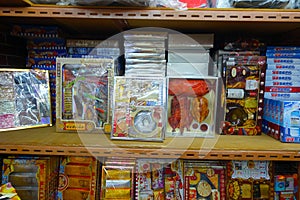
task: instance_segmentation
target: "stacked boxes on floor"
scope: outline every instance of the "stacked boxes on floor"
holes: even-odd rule
[[[263,122],[263,132],[283,142],[300,142],[300,113],[300,97],[299,95],[300,81],[299,77],[300,73],[300,47],[273,46],[267,48],[267,65],[265,87],[265,95],[264,93],[265,100]]]

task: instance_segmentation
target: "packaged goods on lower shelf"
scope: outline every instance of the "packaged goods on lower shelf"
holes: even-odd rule
[[[226,200],[226,168],[225,164],[221,162],[211,161],[206,162],[196,161],[188,161],[184,161],[183,167],[184,169],[184,199],[188,200],[193,199],[198,199],[200,198],[218,200]]]
[[[2,172],[2,184],[11,183],[15,188],[20,198],[25,200],[28,199],[51,200],[55,200],[57,195],[57,186],[59,161],[58,157],[54,156],[46,157],[40,157],[20,156],[18,157],[7,157],[3,159]]]
[[[136,198],[139,199],[171,199],[176,197],[176,199],[184,199],[184,190],[183,192],[184,185],[183,168],[183,164],[182,160],[162,159],[143,159],[141,158],[136,160]]]
[[[247,161],[238,161],[234,160],[228,162],[227,169],[227,177],[228,177],[226,190],[227,198],[225,199],[263,199],[265,200],[270,199],[274,199],[274,186],[272,180],[273,174],[272,161],[255,161],[251,160]]]
[[[1,195],[0,196],[2,199],[17,200],[21,200],[17,193],[16,192],[15,188],[14,188],[10,182],[7,183],[0,186],[0,191]]]
[[[135,160],[130,158],[126,159],[108,158],[102,166],[100,199],[103,200],[108,200],[112,199],[117,200],[129,200],[134,199],[135,193],[134,189],[135,185],[135,174],[134,176],[135,168]]]
[[[58,186],[58,193],[57,197],[61,200],[70,200],[81,199],[81,197],[85,199],[93,200],[97,199],[97,188],[98,178],[100,175],[98,168],[100,168],[100,162],[93,157],[68,156],[60,157],[59,183]]]

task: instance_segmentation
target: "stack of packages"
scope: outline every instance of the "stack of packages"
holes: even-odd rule
[[[55,111],[56,103],[56,57],[65,57],[66,55],[65,40],[59,36],[60,32],[59,28],[55,26],[45,26],[23,25],[14,25],[12,32],[12,35],[23,37],[27,38],[27,49],[28,53],[27,62],[27,68],[47,70],[49,71],[51,98],[52,118],[52,122],[55,123],[56,115]]]
[[[100,195],[99,199],[107,200],[114,199],[116,200],[135,199],[134,195],[135,195],[134,189],[135,185],[135,176],[134,172],[135,164],[135,160],[126,158],[118,158],[115,157],[111,158],[107,158],[101,167],[101,184],[100,189],[101,187]]]
[[[73,58],[111,58],[115,60],[115,73],[118,75],[122,75],[124,74],[124,70],[122,66],[122,61],[120,56],[120,52],[119,41],[114,39],[100,40],[75,39],[67,39],[66,42],[68,57]]]
[[[18,196],[22,199],[31,199],[48,200],[52,200],[57,199],[58,178],[59,164],[59,158],[55,156],[45,157],[31,157],[8,157],[3,159],[2,172],[2,184],[10,183],[16,190]]]
[[[166,61],[166,55],[165,53],[166,49],[166,45],[167,33],[161,32],[138,32],[131,31],[124,33],[124,37],[125,41],[124,40],[125,70],[125,76],[128,77],[142,77],[140,76],[147,77],[165,77]]]
[[[220,99],[217,95],[221,94],[219,86],[221,82],[216,75],[217,73],[210,56],[210,49],[213,48],[214,38],[214,34],[196,34],[186,35],[175,33],[171,34],[169,34],[168,53],[167,75],[168,89],[168,119],[166,131],[166,136],[171,137],[212,137],[219,130],[219,123],[216,116],[218,106],[217,104],[221,102],[216,100]]]
[[[225,122],[224,122],[222,134],[245,135],[260,135],[261,133],[263,100],[265,67],[266,67],[266,56],[260,56],[265,45],[254,39],[252,40],[243,40],[227,44],[224,49],[219,51],[219,62],[218,66],[223,77],[224,86],[226,93],[226,105]]]
[[[101,174],[98,174],[99,168],[99,162],[93,157],[68,156],[64,156],[60,158],[59,181],[58,190],[58,194],[57,199],[62,200],[72,200],[80,198],[81,199],[86,199],[93,200],[97,199],[97,190],[98,184],[97,177]]]
[[[199,76],[206,76],[215,74],[210,57],[210,49],[213,48],[214,38],[214,34],[190,34],[186,35],[173,33],[169,34],[168,49],[168,53],[167,76],[188,76],[192,75]]]
[[[164,137],[165,121],[166,93],[165,90],[166,86],[165,73],[166,66],[165,45],[168,33],[159,31],[155,32],[135,31],[124,32],[125,76],[115,77],[114,90],[113,129],[111,133],[111,138],[114,139],[137,140],[157,140],[161,141]]]
[[[265,87],[265,91],[264,95],[265,99],[263,122],[263,132],[283,142],[300,142],[300,109],[299,111],[300,103],[300,97],[299,93],[300,89],[300,81],[299,77],[300,73],[300,47],[292,46],[269,46],[266,53],[267,59],[267,65]]]

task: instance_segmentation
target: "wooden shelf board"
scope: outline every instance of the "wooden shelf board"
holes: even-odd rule
[[[233,159],[246,160],[252,159],[259,160],[300,160],[300,144],[292,144],[282,143],[266,135],[256,136],[241,136],[219,135],[214,138],[167,138],[162,142],[129,141],[119,140],[111,140],[108,135],[101,134],[75,133],[56,133],[54,127],[48,127],[44,128],[38,128],[14,131],[0,132],[0,153],[5,154],[30,154],[53,155],[88,155],[99,156],[146,157],[179,158],[200,159],[216,159],[229,160]]]

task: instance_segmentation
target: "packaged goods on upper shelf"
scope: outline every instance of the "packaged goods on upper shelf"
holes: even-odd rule
[[[113,128],[111,134],[112,139],[134,140],[155,141],[162,141],[164,138],[166,119],[166,79],[163,77],[120,77],[115,77],[114,83],[113,114]]]
[[[224,120],[220,111],[219,102],[221,102],[221,93],[220,89],[222,82],[220,78],[216,77],[184,77],[180,77],[168,77],[168,93],[167,114],[166,137],[214,137],[215,133],[219,133],[220,125]]]
[[[57,99],[56,114],[57,118],[56,123],[57,132],[66,132],[64,131],[73,132],[96,132],[101,133],[106,132],[110,132],[111,110],[111,101],[114,71],[114,60],[107,58],[57,58],[56,61],[57,68],[56,85],[56,93]]]
[[[261,8],[280,9],[290,9],[297,8],[297,4],[296,3],[289,0],[217,0],[216,7],[219,8]]]
[[[142,7],[162,7],[171,8],[179,10],[183,10],[188,8],[186,3],[184,1],[176,0],[23,0],[33,6],[41,4],[41,5],[45,4],[56,5],[65,5],[86,6],[123,6]],[[203,6],[202,4],[199,5]]]

